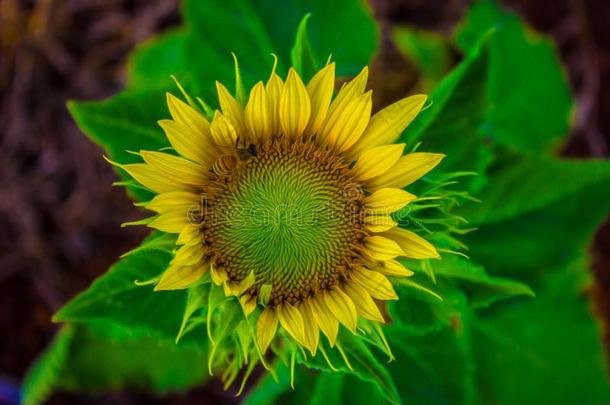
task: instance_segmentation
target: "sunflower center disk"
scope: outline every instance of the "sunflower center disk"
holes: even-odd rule
[[[256,155],[240,161],[231,174],[215,181],[218,187],[212,205],[213,218],[208,219],[211,244],[215,265],[226,272],[231,281],[240,281],[253,271],[257,282],[249,291],[253,295],[257,295],[262,285],[271,285],[270,304],[275,305],[285,301],[295,303],[335,284],[347,275],[350,264],[356,255],[354,248],[360,236],[359,216],[362,193],[349,175],[348,167],[334,155],[309,144],[285,145],[278,143],[268,143],[257,148]]]

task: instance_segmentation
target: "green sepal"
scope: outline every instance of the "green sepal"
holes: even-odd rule
[[[311,48],[311,46],[308,38],[307,27],[308,20],[311,18],[311,14],[306,14],[300,22],[296,32],[295,41],[290,53],[292,65],[299,74],[305,83],[319,70],[319,64],[316,60]]]

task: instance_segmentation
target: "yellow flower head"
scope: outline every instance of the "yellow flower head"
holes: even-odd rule
[[[156,285],[156,290],[186,289],[208,274],[217,286],[223,286],[225,296],[238,300],[245,315],[253,320],[257,349],[262,353],[274,345],[274,337],[281,335],[314,355],[320,346],[320,333],[326,336],[330,347],[335,346],[340,325],[355,333],[361,323],[384,323],[383,301],[398,299],[389,277],[407,277],[413,274],[396,259],[402,257],[422,259],[439,257],[437,251],[429,242],[412,232],[397,225],[392,215],[417,198],[403,189],[437,166],[443,155],[430,153],[403,153],[405,145],[394,143],[424,105],[427,96],[415,95],[402,99],[371,116],[371,91],[366,90],[368,71],[366,67],[351,81],[342,86],[335,96],[335,63],[330,63],[318,72],[305,84],[293,68],[283,81],[274,71],[266,83],[259,82],[251,89],[246,104],[241,104],[222,84],[217,83],[220,111],[215,111],[210,120],[196,108],[169,94],[167,100],[172,119],[159,121],[174,151],[140,151],[144,163],[121,165],[136,181],[157,194],[145,207],[157,214],[148,225],[163,232],[178,234],[175,256]]]

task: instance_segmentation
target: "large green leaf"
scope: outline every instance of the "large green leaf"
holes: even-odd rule
[[[207,347],[185,346],[178,346],[172,340],[136,335],[131,330],[119,326],[115,323],[70,324],[60,331],[55,340],[29,372],[24,384],[23,395],[24,404],[34,404],[43,402],[45,398],[56,391],[99,393],[129,388],[151,391],[158,394],[185,389],[201,384],[207,379]]]
[[[297,390],[291,390],[289,383],[289,370],[284,367],[278,370],[279,384],[274,381],[270,376],[264,376],[245,400],[245,405],[292,404],[313,405],[336,404],[355,405],[360,404],[364,405],[388,403],[377,385],[360,379],[352,374],[340,372],[320,372],[301,368],[296,370]]]
[[[536,153],[553,148],[567,135],[571,118],[572,100],[566,79],[551,41],[542,37],[526,27],[516,14],[503,11],[494,1],[480,1],[472,7],[457,34],[458,43],[464,51],[471,49],[491,30],[496,31],[490,39],[489,69],[487,77],[487,86],[489,99],[488,124],[485,130],[490,138],[501,144],[524,151]]]
[[[396,383],[402,400],[408,404],[466,404],[473,403],[476,397],[476,388],[474,378],[475,364],[472,357],[468,318],[461,313],[455,315],[452,319],[452,325],[439,331],[424,335],[414,335],[407,331],[389,327],[387,335],[393,350],[396,360],[388,365],[389,371]]]
[[[467,302],[466,296],[460,291],[456,289],[452,283],[441,280],[436,284],[432,285],[427,276],[420,277],[414,276],[415,282],[439,295],[433,295],[429,292],[410,286],[396,285],[395,289],[400,299],[388,304],[388,312],[394,326],[415,335],[423,335],[441,330],[449,326],[454,316],[462,311]]]
[[[69,356],[70,346],[74,338],[75,332],[75,328],[63,328],[57,334],[51,344],[29,369],[24,379],[22,390],[22,403],[28,405],[41,403],[53,393],[60,379],[59,375],[65,367],[65,361]]]
[[[323,0],[300,0],[288,2],[280,2],[269,0],[235,0],[223,1],[186,1],[186,19],[201,40],[218,50],[222,54],[231,51],[237,54],[245,71],[254,75],[258,75],[262,66],[269,58],[270,53],[275,52],[284,64],[288,61],[299,23],[306,14],[312,13],[309,29],[312,49],[317,60],[324,61],[332,54],[336,61],[339,75],[354,75],[369,61],[377,45],[377,28],[372,18],[371,11],[362,0],[340,0],[331,2]]]
[[[295,41],[293,48],[291,50],[291,59],[292,65],[300,75],[302,79],[306,82],[311,79],[315,73],[320,68],[319,63],[313,54],[308,36],[307,24],[311,15],[307,14],[299,24]]]
[[[417,29],[409,26],[398,26],[392,33],[393,37],[398,49],[409,61],[417,66],[420,74],[420,85],[425,91],[436,86],[443,78],[446,73],[450,70],[452,62],[450,45],[446,38],[440,34]]]
[[[302,41],[298,31],[299,23],[305,15],[310,14],[308,50],[315,61],[325,61],[331,54],[336,62],[338,75],[352,76],[369,62],[377,46],[378,32],[370,11],[364,1],[354,0],[344,0],[329,2],[320,0],[310,1],[275,2],[267,0],[193,1],[185,1],[184,11],[185,27],[160,37],[139,47],[130,59],[128,88],[137,89],[155,88],[167,82],[170,75],[175,75],[194,92],[206,98],[208,102],[215,104],[214,85],[216,79],[228,85],[233,84],[233,52],[239,60],[243,78],[247,86],[268,77],[273,62],[272,53],[279,57],[279,72],[285,73],[294,45]]]
[[[535,300],[513,301],[506,305],[496,306],[474,322],[473,333],[473,344],[477,357],[477,375],[483,402],[507,404],[600,404],[610,402],[610,389],[605,371],[603,350],[600,340],[600,331],[592,318],[585,288],[587,261],[580,259],[562,270],[556,268],[546,276]]]
[[[488,63],[488,53],[485,39],[480,44],[473,48],[458,66],[442,80],[430,96],[429,107],[422,111],[401,137],[401,141],[413,144],[422,141],[421,149],[431,152],[439,152],[447,155],[439,170],[472,171],[483,175],[489,162],[490,156],[489,146],[482,141],[483,135],[481,129],[485,123],[486,97],[485,81],[481,79],[486,76]],[[484,181],[484,176],[474,179],[472,190],[480,188]]]
[[[442,259],[433,263],[432,267],[435,278],[440,282],[435,285],[430,283],[427,273],[416,260],[406,261],[407,267],[419,273],[411,279],[416,281],[421,285],[435,291],[443,297],[450,295],[456,290],[466,293],[469,305],[476,308],[487,306],[499,300],[517,296],[534,296],[534,292],[526,284],[505,278],[490,276],[481,265],[461,256],[446,254]],[[403,288],[400,295],[402,300],[403,296],[418,296],[434,307],[441,305],[438,299],[423,291],[410,288]],[[446,307],[450,302],[445,299],[441,304]],[[446,321],[440,317],[436,317],[438,321]],[[404,306],[410,307],[414,305],[409,303]],[[405,311],[415,311],[406,307]]]
[[[482,202],[478,204],[466,204],[460,214],[467,218],[470,224],[475,226],[500,222],[538,210],[574,196],[581,195],[583,199],[590,199],[586,195],[586,190],[593,188],[607,188],[610,183],[610,162],[594,160],[569,160],[545,157],[528,157],[507,153],[503,153],[502,159],[497,161],[490,169],[488,175],[492,180],[486,188],[477,196]],[[607,198],[597,202],[591,201],[592,205],[601,205],[603,210]]]
[[[481,195],[482,203],[467,209],[480,224],[478,230],[462,237],[470,248],[469,254],[472,259],[481,264],[493,275],[513,277],[526,282],[536,290],[537,280],[542,275],[566,264],[587,247],[594,232],[610,211],[610,199],[607,194],[610,187],[610,162],[569,162],[545,159],[519,158],[514,163],[493,171],[490,176],[489,185]],[[517,178],[513,175],[517,173],[522,173]],[[506,170],[514,174],[504,174]],[[478,217],[475,212],[483,213]],[[499,218],[495,220],[496,212]]]
[[[169,113],[164,98],[159,97],[167,88],[137,92],[124,92],[108,100],[89,102],[70,102],[68,106],[75,120],[81,129],[92,139],[106,150],[108,154],[122,163],[138,162],[139,158],[128,151],[140,151],[144,144],[147,148],[156,149],[169,145],[161,129],[157,124],[158,120],[167,117]]]
[[[290,371],[286,365],[281,362],[276,362],[275,370],[277,381],[269,372],[260,378],[244,399],[243,405],[268,405],[274,403],[281,395],[290,395],[289,391],[291,391],[290,382]],[[297,371],[298,375],[298,381],[302,380],[300,367]],[[304,398],[309,398],[301,392],[297,397]],[[297,401],[287,400],[283,403],[292,403]],[[297,396],[295,391],[292,391],[293,396]]]
[[[439,287],[444,301],[437,301],[435,315],[437,322],[423,334],[421,328],[414,328],[415,319],[430,311],[420,304],[414,310],[409,308],[413,300],[405,300],[401,299],[390,306],[390,312],[393,322],[384,329],[396,360],[388,365],[388,369],[398,388],[401,398],[405,403],[424,404],[452,404],[471,403],[475,398],[474,373],[474,362],[472,357],[470,339],[470,325],[467,307],[467,297],[458,290]],[[420,295],[422,302],[425,297]]]
[[[68,107],[79,128],[84,132],[97,144],[103,148],[107,156],[119,163],[129,163],[138,161],[138,157],[129,152],[138,152],[143,149],[149,149],[156,150],[169,145],[161,128],[157,125],[157,121],[169,115],[163,94],[167,89],[162,89],[133,92],[124,92],[108,100],[92,102],[79,102],[69,101]],[[150,199],[152,194],[138,186],[129,186],[129,191],[131,195],[140,200]],[[125,172],[120,170],[121,175],[128,178]]]
[[[137,286],[135,280],[144,281],[157,277],[164,271],[172,255],[159,240],[157,235],[153,235],[136,251],[128,255],[111,267],[109,271],[99,278],[85,291],[66,304],[54,317],[54,321],[71,322],[82,322],[103,321],[123,326],[141,334],[149,334],[174,339],[179,330],[186,299],[186,290],[154,292],[151,286]],[[196,340],[199,344],[206,339],[199,335]]]
[[[376,386],[381,397],[386,401],[396,404],[401,402],[395,382],[392,378],[387,369],[384,361],[380,359],[381,354],[373,351],[373,347],[365,342],[361,337],[353,335],[341,327],[338,340],[343,349],[351,367],[348,366],[337,350],[329,349],[327,345],[326,351],[333,366],[332,368],[319,351],[315,358],[307,359],[300,359],[299,361],[308,367],[327,372],[341,372],[351,374],[363,381],[372,383]],[[299,389],[308,389],[304,386]]]
[[[180,78],[189,77],[190,65],[188,57],[185,48],[186,40],[190,34],[184,26],[180,28],[157,36],[150,40],[139,45],[130,55],[128,61],[128,80],[127,87],[135,91],[158,87],[167,84],[170,75],[174,75]]]

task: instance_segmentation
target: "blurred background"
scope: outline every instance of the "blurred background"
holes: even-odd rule
[[[67,99],[102,99],[119,91],[124,83],[126,55],[138,44],[160,31],[180,24],[179,0],[0,0],[0,394],[0,404],[17,394],[16,388],[31,363],[50,341],[58,326],[49,321],[56,310],[103,272],[124,252],[137,245],[146,231],[136,227],[121,230],[120,223],[140,217],[122,189],[110,186],[116,177],[110,167],[101,157],[102,151],[80,133],[66,109]],[[610,9],[606,0],[557,0],[551,5],[545,0],[504,0],[503,4],[519,13],[531,26],[553,38],[565,67],[577,105],[571,137],[560,153],[574,157],[608,157],[610,153],[610,98],[604,95],[610,94]],[[372,86],[391,102],[418,85],[418,71],[390,42],[392,28],[398,24],[424,28],[450,35],[469,3],[464,0],[371,0],[373,11],[382,24],[382,47],[373,64]],[[109,401],[124,404],[156,401],[160,403],[215,402],[235,402],[213,383],[192,392],[156,400],[141,393],[108,394],[105,398],[88,398],[56,394],[50,403],[96,403]],[[610,225],[599,230],[594,246],[596,284],[591,291],[594,308],[607,325],[610,318]]]

